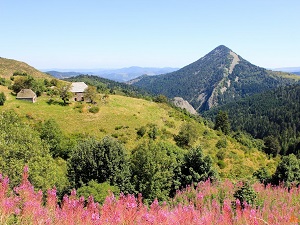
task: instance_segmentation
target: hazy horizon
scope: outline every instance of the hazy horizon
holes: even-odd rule
[[[297,67],[300,61],[300,42],[298,42],[300,22],[298,18],[298,11],[300,7],[300,2],[295,0],[282,1],[278,0],[256,0],[247,2],[234,0],[224,1],[220,0],[212,1],[194,1],[184,2],[175,0],[157,1],[138,1],[134,0],[124,1],[102,1],[90,0],[84,1],[56,0],[44,2],[15,0],[17,1],[0,1],[0,23],[3,31],[0,37],[1,44],[0,49],[1,57],[14,59],[25,62],[39,69],[56,68],[69,68],[73,70],[77,68],[104,68],[114,69],[134,66],[145,67],[168,67],[181,68],[199,59],[219,45],[225,45],[250,62],[261,67],[270,68]]]

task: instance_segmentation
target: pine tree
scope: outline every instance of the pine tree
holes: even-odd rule
[[[215,123],[215,127],[213,128],[216,130],[220,130],[225,134],[229,134],[230,130],[230,125],[227,112],[219,111],[219,112],[216,117]]]

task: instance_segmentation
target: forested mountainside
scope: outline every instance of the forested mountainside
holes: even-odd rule
[[[277,73],[254,65],[244,59],[225,46],[221,45],[216,48],[206,55],[195,62],[190,64],[175,72],[157,76],[146,76],[132,82],[134,86],[143,88],[154,94],[163,94],[170,98],[177,97],[181,97],[189,102],[196,110],[201,112],[212,108],[219,105],[223,105],[229,102],[271,89],[280,86],[294,83],[300,78],[294,75],[286,73]]]
[[[230,103],[223,106],[217,107],[204,113],[203,116],[212,120],[214,120],[215,116],[220,110],[228,112],[228,114],[232,129],[236,131],[245,131],[251,134],[253,137],[263,139],[268,142],[272,142],[274,145],[271,153],[275,155],[279,153],[284,155],[292,153],[299,155],[300,147],[300,85],[295,85],[282,87],[263,93],[251,96],[239,101]]]

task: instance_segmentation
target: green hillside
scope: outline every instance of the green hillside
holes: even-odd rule
[[[148,137],[147,133],[142,138],[138,138],[137,131],[144,125],[147,132],[155,126],[157,127],[157,140],[165,141],[174,144],[173,136],[178,134],[181,126],[188,122],[196,125],[197,129],[197,139],[194,145],[200,145],[205,153],[211,155],[215,166],[219,171],[222,177],[237,178],[250,176],[254,171],[263,166],[266,166],[273,172],[277,163],[273,159],[269,160],[265,154],[253,147],[247,147],[240,144],[234,139],[221,133],[211,129],[205,125],[201,118],[198,122],[181,112],[165,104],[134,98],[116,95],[111,95],[103,101],[103,95],[99,94],[96,101],[98,102],[99,112],[94,114],[89,112],[90,104],[86,103],[78,103],[72,102],[66,106],[58,103],[63,101],[56,97],[51,104],[47,103],[50,97],[46,95],[39,97],[37,102],[33,104],[29,102],[17,100],[6,87],[0,85],[0,92],[4,92],[7,98],[4,106],[0,106],[2,111],[13,110],[26,122],[34,126],[40,122],[50,119],[54,119],[57,123],[64,134],[70,137],[75,135],[77,137],[94,136],[99,138],[110,135],[116,138],[124,144],[129,152],[136,146]],[[218,142],[225,141],[227,143],[225,147],[216,147]]]
[[[32,76],[35,78],[52,78],[51,76],[40,71],[34,68],[23,62],[17,61],[17,60],[2,58],[0,56],[0,77],[6,78],[10,78],[15,73],[22,74],[24,73]]]

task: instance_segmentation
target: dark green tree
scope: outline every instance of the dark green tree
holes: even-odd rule
[[[283,157],[281,162],[278,165],[274,174],[272,178],[272,182],[275,184],[278,184],[283,181],[286,186],[291,186],[292,184],[299,185],[300,183],[300,159],[299,159],[293,154],[289,154],[291,155],[285,156]]]
[[[186,123],[182,125],[178,134],[174,136],[174,139],[176,143],[179,147],[187,148],[192,146],[194,144],[198,137],[198,132],[196,124],[192,123]]]
[[[256,202],[257,194],[254,190],[249,183],[250,182],[245,182],[244,184],[235,191],[233,196],[240,201],[241,207],[244,208],[245,206],[244,202],[252,206],[254,206]],[[236,204],[236,202],[233,203]]]
[[[155,102],[160,103],[168,103],[169,102],[168,98],[164,95],[160,95],[162,94],[159,95],[154,98],[154,100]]]
[[[66,159],[66,157],[61,148],[61,143],[64,137],[63,136],[62,132],[57,124],[54,119],[49,119],[44,122],[39,130],[41,139],[45,141],[49,144],[50,152],[51,153],[53,157],[58,157],[58,156],[63,158]]]
[[[158,138],[159,132],[157,125],[153,124],[149,124],[148,127],[149,125],[148,135],[150,139],[155,140]]]
[[[6,101],[6,97],[3,91],[2,93],[1,91],[0,96],[0,104],[1,106],[4,105],[5,101]]]
[[[263,167],[253,173],[253,176],[257,178],[259,181],[261,183],[266,185],[267,184],[271,181],[271,176],[265,167]]]
[[[280,152],[281,148],[280,144],[277,138],[273,136],[269,136],[265,138],[264,137],[264,142],[265,146],[264,150],[267,154],[271,154],[275,157]]]
[[[181,185],[184,187],[193,183],[198,183],[198,182],[207,180],[209,178],[213,179],[217,177],[217,173],[214,169],[212,163],[212,159],[208,156],[204,156],[202,150],[200,146],[197,146],[197,147],[189,149],[187,153],[184,156],[183,165],[182,163],[181,170],[181,175],[182,173],[181,181]]]
[[[156,198],[159,200],[166,200],[169,196],[174,190],[179,188],[179,182],[177,178],[178,173],[180,173],[180,167],[182,158],[182,150],[177,147],[173,145],[162,142],[158,142],[149,141],[141,144],[134,149],[132,153],[131,160],[132,182],[135,188],[135,193],[141,193],[146,200],[151,201]]]
[[[230,130],[230,125],[227,112],[219,111],[215,119],[215,124],[214,129],[216,130],[220,130],[225,134],[229,134]]]
[[[127,193],[131,191],[130,177],[129,164],[129,160],[124,147],[116,140],[110,137],[104,137],[100,142],[92,138],[87,139],[79,142],[77,146],[73,150],[73,151],[69,160],[69,176],[74,184],[76,189],[94,179],[97,183],[109,182],[111,185],[119,187],[121,191]]]

